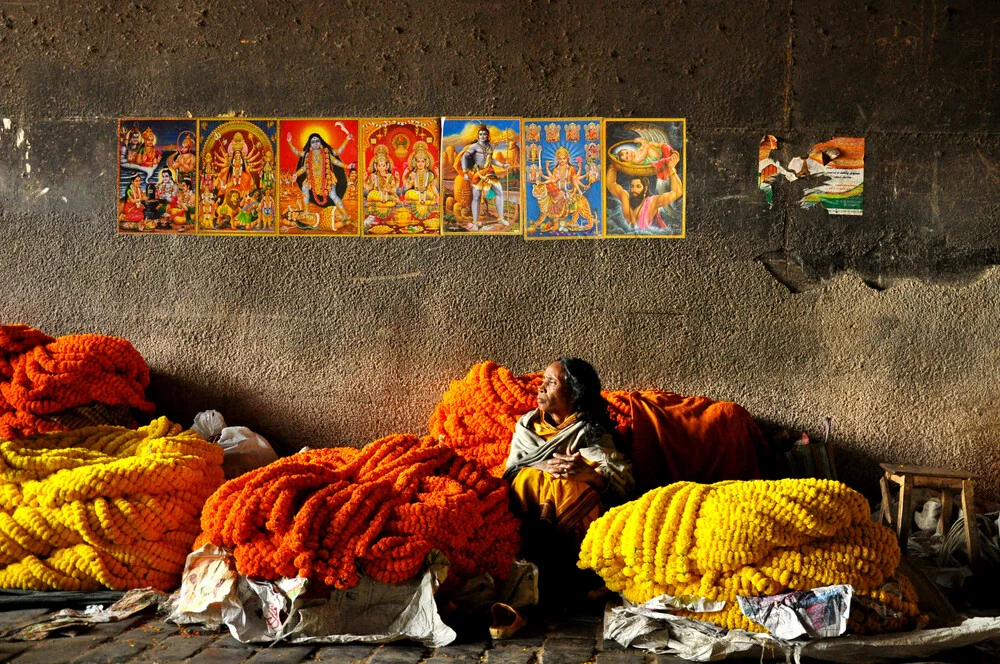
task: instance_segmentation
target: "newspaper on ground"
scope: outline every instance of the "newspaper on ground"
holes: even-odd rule
[[[153,588],[131,589],[119,600],[106,608],[100,605],[92,605],[83,610],[63,609],[54,613],[42,615],[7,627],[0,633],[0,639],[36,641],[44,639],[54,632],[77,627],[89,627],[101,623],[120,621],[149,607],[157,605],[167,600],[167,595]]]
[[[791,640],[803,636],[814,637],[830,637],[842,635],[846,630],[854,589],[849,585],[835,585],[808,590],[761,597],[737,597],[742,614],[753,622],[766,628],[770,634],[780,639]]]
[[[442,621],[433,596],[448,568],[438,555],[423,575],[406,583],[386,584],[364,576],[356,587],[346,590],[333,590],[328,597],[306,599],[308,584],[303,578],[287,578],[274,582],[249,579],[237,572],[234,559],[228,550],[209,544],[188,555],[180,589],[172,597],[172,608],[167,619],[178,624],[202,624],[213,629],[225,625],[235,639],[247,643],[285,641],[295,643],[346,643],[350,642],[383,643],[410,638],[429,647],[442,647],[457,638],[455,632]]]
[[[720,628],[714,625],[662,612],[653,611],[627,603],[622,607],[607,607],[604,619],[604,637],[626,647],[633,647],[699,662],[718,661],[728,659],[749,658],[798,662],[804,657],[845,664],[888,662],[898,659],[929,657],[943,651],[964,647],[1000,637],[1000,617],[982,617],[966,618],[959,626],[873,636],[856,636],[848,635],[792,642],[769,635]]]
[[[694,595],[673,596],[669,594],[662,594],[647,601],[642,606],[648,610],[670,612],[680,610],[709,613],[723,611],[727,603],[722,600],[714,600]]]

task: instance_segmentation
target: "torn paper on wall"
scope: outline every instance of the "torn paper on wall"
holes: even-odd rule
[[[794,157],[784,166],[771,155],[778,146],[778,141],[774,135],[765,135],[760,142],[758,167],[759,187],[764,194],[769,206],[773,206],[773,188],[781,177],[790,182],[804,178],[811,186],[805,190],[799,202],[802,207],[809,208],[820,205],[832,215],[852,215],[859,216],[863,214],[863,191],[865,139],[856,137],[836,137],[812,146],[807,155]]]

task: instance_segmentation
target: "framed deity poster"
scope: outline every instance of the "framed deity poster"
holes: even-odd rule
[[[358,120],[352,119],[280,119],[278,133],[278,234],[284,236],[359,236],[360,194],[358,163]]]
[[[128,234],[194,234],[197,202],[198,157],[195,119],[153,119],[133,118],[118,120],[118,164],[117,207],[118,233]]]
[[[443,205],[443,235],[519,235],[523,234],[520,141],[521,124],[519,118],[444,118],[442,128],[442,144],[441,168]]]
[[[651,238],[684,238],[686,231],[685,205],[686,165],[686,119],[628,119],[624,120],[604,120],[603,129],[608,167],[605,180],[605,237]]]
[[[530,239],[589,239],[602,237],[603,200],[601,183],[603,179],[603,154],[600,120],[594,118],[572,119],[542,119],[523,119],[523,133],[524,141],[522,170],[526,181],[525,209],[526,213],[525,238]]]
[[[417,118],[413,119],[364,119],[360,121],[361,168],[363,181],[362,222],[362,237],[440,236],[441,213],[439,165],[440,151],[440,120],[436,118]]]
[[[229,119],[198,120],[199,157],[201,164],[199,176],[198,233],[212,235],[274,235],[276,231],[276,140],[278,124],[275,119]]]

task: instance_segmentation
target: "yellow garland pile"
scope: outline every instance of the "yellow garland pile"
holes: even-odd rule
[[[103,587],[119,590],[151,586],[167,592],[177,587],[187,554],[200,530],[199,514],[207,497],[224,482],[222,467],[223,450],[162,417],[137,430],[106,425],[0,442],[0,588],[47,590],[95,590]]]
[[[629,600],[639,604],[664,593],[676,596],[699,596],[727,602],[722,612],[682,614],[725,627],[761,632],[767,630],[742,616],[736,596],[764,596],[837,584],[850,584],[856,590],[848,627],[856,633],[871,633],[912,628],[921,621],[912,584],[901,575],[893,576],[900,559],[900,550],[893,531],[870,520],[866,498],[841,483],[827,480],[805,479],[766,481],[730,481],[710,485],[682,482],[655,489],[633,501],[611,509],[591,525],[581,548],[579,566],[597,571],[611,590],[620,592]]]

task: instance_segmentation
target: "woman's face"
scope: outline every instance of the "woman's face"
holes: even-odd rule
[[[417,170],[420,171],[424,171],[427,165],[427,161],[425,157],[421,156],[418,156],[415,161]]]
[[[564,370],[559,362],[553,362],[545,370],[537,397],[539,409],[544,412],[553,414],[561,418],[568,416],[573,412],[573,404],[571,395],[565,380]]]

